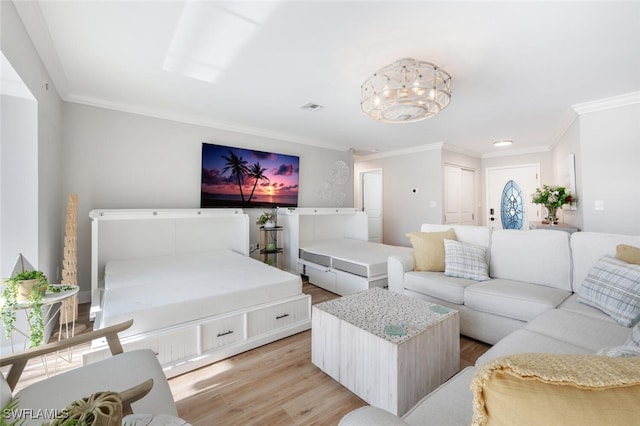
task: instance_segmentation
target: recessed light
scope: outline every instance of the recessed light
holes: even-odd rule
[[[509,146],[513,144],[513,142],[512,140],[508,140],[504,139],[506,140],[500,140],[493,142],[493,145],[497,147],[502,147]]]

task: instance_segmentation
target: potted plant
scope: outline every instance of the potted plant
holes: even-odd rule
[[[30,348],[40,345],[44,339],[44,321],[42,313],[42,302],[48,288],[48,281],[45,275],[42,271],[26,271],[16,274],[12,277],[3,281],[5,287],[3,294],[4,303],[0,311],[5,329],[5,336],[10,339],[16,319],[16,313],[19,308],[18,302],[28,302],[31,308],[27,310],[27,320],[30,330],[29,343],[30,341]]]
[[[547,210],[548,215],[542,223],[558,224],[557,210],[566,204],[572,204],[576,202],[576,197],[569,192],[565,187],[544,185],[542,188],[537,188],[535,193],[532,196],[532,203],[544,205]]]
[[[256,223],[257,224],[262,226],[266,228],[272,228],[276,226],[276,213],[277,212],[274,211],[270,212],[263,212],[259,217]]]

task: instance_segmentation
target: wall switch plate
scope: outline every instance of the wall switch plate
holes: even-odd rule
[[[596,200],[595,203],[595,210],[598,211],[603,211],[604,209],[604,201],[602,200]]]

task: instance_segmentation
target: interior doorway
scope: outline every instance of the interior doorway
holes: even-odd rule
[[[372,242],[382,243],[383,229],[383,180],[382,169],[375,169],[361,172],[359,177],[362,210],[367,214],[368,220],[368,240]]]
[[[538,220],[539,210],[536,205],[531,203],[531,195],[539,185],[539,164],[530,164],[526,165],[491,168],[486,169],[486,196],[487,200],[486,225],[492,229],[529,229],[529,222]]]
[[[453,165],[445,165],[444,170],[444,183],[445,187],[444,196],[444,209],[445,213],[444,224],[458,224],[477,225],[476,210],[475,170]]]

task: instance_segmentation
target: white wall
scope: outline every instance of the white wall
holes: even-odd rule
[[[422,223],[441,223],[442,219],[443,181],[442,149],[438,146],[392,156],[374,156],[358,159],[354,167],[356,179],[361,170],[382,169],[383,179],[383,243],[388,244],[406,246],[411,245],[405,235],[409,232],[418,231]],[[412,188],[418,188],[417,194],[412,192]]]
[[[330,183],[330,169],[337,160],[344,160],[352,167],[352,153],[314,147],[232,132],[73,103],[64,103],[63,125],[64,143],[64,191],[78,193],[79,214],[78,225],[78,280],[83,292],[88,291],[90,283],[90,230],[89,211],[93,209],[138,208],[200,208],[201,152],[202,141],[300,156],[300,178],[299,207],[338,206],[336,198],[323,202],[318,198],[318,187]],[[341,206],[353,207],[352,176],[345,185],[331,184],[335,193],[344,193]],[[248,209],[253,224],[263,209]],[[251,242],[258,242],[257,227],[251,227]]]
[[[580,118],[580,143],[582,178],[579,195],[583,213],[584,230],[589,231],[640,235],[640,103],[627,106],[582,114]],[[595,205],[596,201],[602,201],[605,210],[596,210]]]
[[[568,155],[573,154],[575,157],[575,171],[576,183],[575,194],[578,198],[578,202],[575,205],[575,211],[565,207],[560,212],[560,219],[563,223],[577,227],[579,229],[584,230],[583,217],[582,187],[583,189],[582,174],[580,135],[580,123],[579,119],[575,119],[562,136],[552,151],[552,164],[556,165],[554,176],[554,183],[559,183],[558,169],[557,165],[566,161]]]
[[[43,271],[52,283],[58,280],[62,262],[65,198],[62,194],[61,161],[62,150],[60,128],[61,99],[53,85],[46,70],[21,21],[12,2],[0,0],[0,49],[38,103],[34,105],[19,107],[15,100],[11,100],[11,105],[4,111],[8,99],[3,99],[2,126],[2,149],[4,162],[5,144],[19,143],[20,139],[14,139],[10,142],[4,138],[38,138],[34,146],[19,148],[21,159],[33,162],[25,164],[21,172],[15,171],[21,164],[11,164],[10,170],[2,163],[3,186],[10,184],[6,179],[20,182],[23,199],[29,200],[23,204],[8,204],[15,201],[15,193],[7,200],[2,196],[3,222],[6,213],[10,219],[1,226],[15,228],[15,232],[24,232],[25,240],[29,241],[29,250],[15,246],[14,250],[24,251],[33,266]],[[37,118],[26,119],[17,118],[18,109],[25,109],[32,116],[36,107]],[[15,258],[8,267],[12,268],[18,253],[3,253],[3,276],[7,269],[4,264],[4,258]],[[14,341],[18,348],[24,339],[14,333]],[[19,326],[24,330],[24,317],[18,315]],[[2,351],[7,348],[8,343],[2,335]],[[14,129],[5,134],[5,125]],[[50,324],[46,332],[47,337],[54,324]],[[27,229],[22,229],[25,222],[29,224]],[[9,214],[8,209],[12,207],[16,209]],[[35,245],[30,242],[37,238]]]
[[[61,161],[62,149],[60,129],[61,100],[55,88],[50,82],[49,76],[18,15],[12,2],[0,1],[0,49],[24,82],[37,101],[37,139],[37,185],[31,189],[37,196],[37,218],[38,252],[37,259],[29,259],[35,267],[43,271],[51,281],[57,281],[62,260],[64,217],[66,198],[61,191]]]

